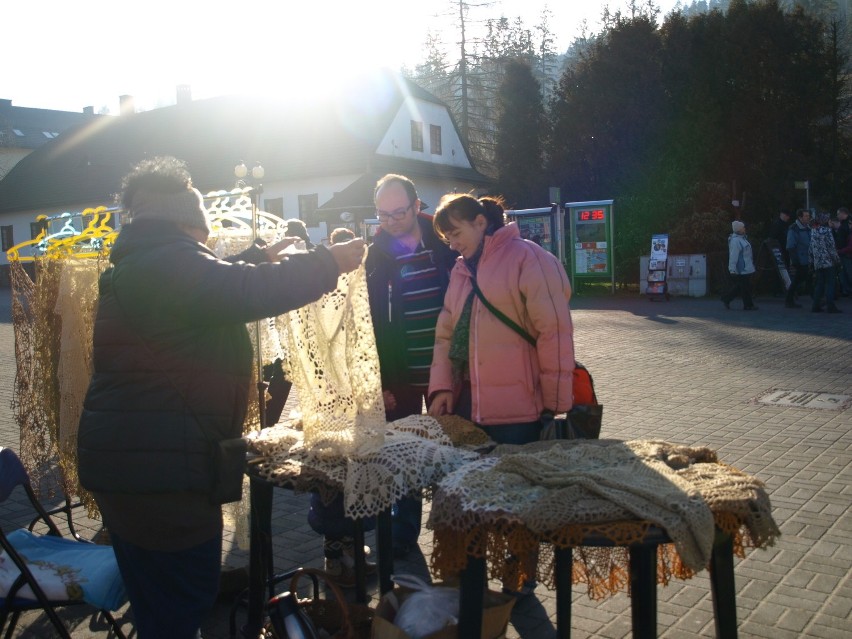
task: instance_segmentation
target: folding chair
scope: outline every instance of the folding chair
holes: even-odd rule
[[[0,502],[7,514],[13,509],[15,520],[32,517],[30,513],[21,513],[22,500],[8,500],[15,488],[21,485],[36,516],[28,528],[7,530],[8,519],[5,515],[0,522],[0,634],[5,629],[5,639],[11,639],[21,613],[33,610],[44,611],[60,637],[71,639],[71,635],[56,611],[60,608],[83,605],[93,606],[105,618],[117,638],[127,639],[109,610],[118,610],[126,601],[127,597],[112,547],[99,545],[78,538],[70,539],[65,537],[35,495],[26,471],[17,455],[10,448],[0,448]],[[33,534],[34,525],[39,522],[48,527],[45,535]]]

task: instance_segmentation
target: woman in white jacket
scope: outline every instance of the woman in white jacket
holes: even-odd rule
[[[726,308],[730,309],[730,303],[736,296],[741,296],[743,300],[743,310],[750,311],[758,309],[753,303],[751,292],[751,276],[755,271],[752,247],[745,235],[745,224],[740,221],[732,221],[732,228],[733,232],[729,237],[728,241],[729,251],[729,263],[728,268],[731,278],[730,288],[722,295],[721,299]]]

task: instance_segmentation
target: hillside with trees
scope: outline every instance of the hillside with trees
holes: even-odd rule
[[[564,201],[615,199],[618,221],[616,228],[616,268],[620,279],[636,281],[637,257],[645,252],[650,234],[668,231],[676,253],[723,251],[731,219],[744,219],[756,241],[779,209],[794,210],[805,205],[804,192],[794,186],[799,180],[810,182],[810,206],[829,211],[852,202],[849,124],[849,48],[847,24],[834,3],[731,0],[685,4],[662,19],[653,2],[630,2],[626,11],[604,11],[601,33],[583,35],[560,57],[548,47],[549,26],[526,30],[518,20],[495,23],[488,43],[464,44],[458,64],[436,53],[413,75],[449,103],[481,169],[496,178],[499,191],[517,208],[543,206],[549,186],[560,187]]]

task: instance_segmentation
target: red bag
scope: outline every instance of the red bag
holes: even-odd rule
[[[598,401],[595,393],[593,380],[587,368],[580,363],[575,361],[575,366],[573,374],[573,405],[598,405]]]

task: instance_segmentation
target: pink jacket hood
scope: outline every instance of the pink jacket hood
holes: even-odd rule
[[[572,384],[574,355],[573,330],[569,306],[571,287],[564,269],[556,257],[531,241],[521,239],[517,225],[512,222],[486,238],[477,270],[477,282],[485,298],[494,306],[526,330],[537,341],[534,347],[488,310],[475,296],[471,314],[469,361],[472,392],[472,420],[483,425],[507,424],[536,421],[544,407],[559,412],[570,410],[573,401]],[[452,272],[449,286],[436,328],[436,339],[430,377],[429,396],[438,391],[453,390],[452,368],[448,353],[454,328],[468,296],[472,290],[470,272],[460,257]]]

